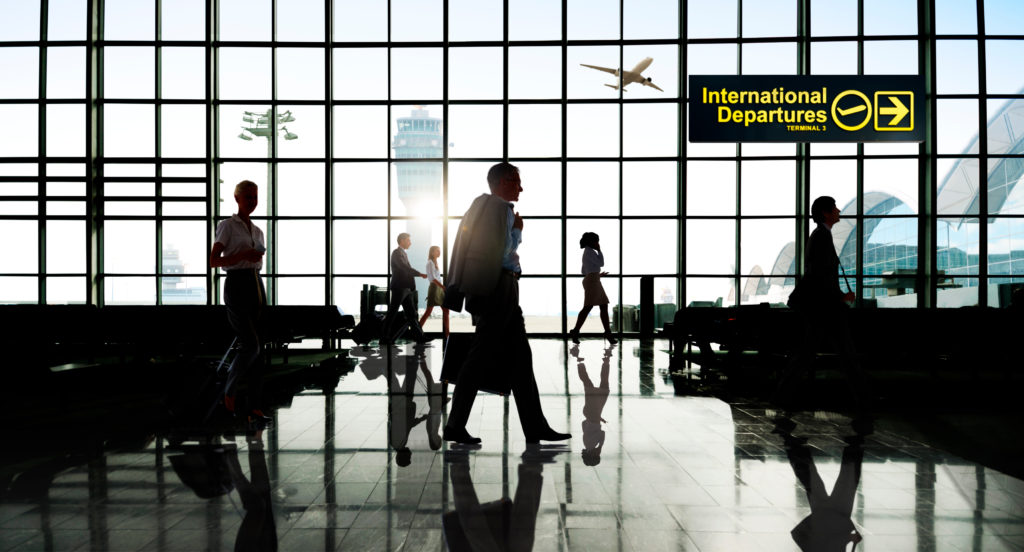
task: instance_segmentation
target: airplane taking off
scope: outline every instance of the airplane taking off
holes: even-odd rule
[[[622,71],[615,69],[585,64],[581,64],[582,66],[606,72],[619,78],[624,93],[626,91],[625,87],[629,84],[637,82],[644,86],[648,86],[663,92],[663,90],[653,83],[651,79],[643,77],[641,73],[653,63],[653,58],[647,57],[641,61],[630,71]],[[606,84],[604,85],[617,90],[618,84]]]

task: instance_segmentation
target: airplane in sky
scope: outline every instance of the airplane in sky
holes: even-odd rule
[[[653,83],[650,77],[644,78],[641,73],[654,62],[652,57],[646,57],[641,61],[630,71],[622,71],[615,69],[585,64],[580,64],[583,66],[612,74],[619,78],[624,93],[627,85],[633,83],[637,83],[654,88],[659,91],[664,91]],[[605,86],[618,90],[618,84],[605,84]]]

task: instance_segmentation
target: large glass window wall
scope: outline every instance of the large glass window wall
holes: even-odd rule
[[[1024,200],[1016,186],[1024,172],[1023,88],[1015,62],[1024,51],[1022,9],[1012,1],[725,0],[575,2],[437,0],[433,1],[31,0],[8,5],[0,29],[0,116],[8,129],[0,135],[0,228],[8,238],[0,255],[0,303],[203,304],[220,302],[221,277],[206,264],[216,223],[234,213],[233,184],[246,178],[260,185],[260,205],[253,216],[270,241],[264,271],[271,301],[280,304],[334,304],[357,316],[362,285],[387,285],[389,253],[399,232],[412,233],[410,260],[420,269],[430,245],[440,245],[446,264],[458,221],[474,197],[486,191],[486,169],[504,158],[521,167],[524,191],[517,208],[524,217],[522,304],[532,333],[562,332],[582,306],[579,237],[585,230],[600,233],[609,278],[604,281],[619,330],[634,331],[640,276],[654,276],[657,313],[688,304],[784,303],[799,273],[811,199],[833,195],[845,218],[833,232],[847,279],[863,304],[881,307],[1003,305],[1013,284],[1024,280]],[[930,137],[924,144],[697,144],[686,141],[686,76],[693,74],[923,74],[929,85]],[[655,61],[643,72],[664,91],[636,84],[617,90],[614,76],[581,65],[629,69],[648,56]],[[455,330],[469,330],[469,319],[455,317]],[[599,328],[596,313],[583,329]]]

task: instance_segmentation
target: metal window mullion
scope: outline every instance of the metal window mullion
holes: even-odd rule
[[[267,196],[269,204],[267,227],[267,240],[270,245],[270,256],[264,263],[270,262],[270,273],[267,279],[269,290],[267,295],[269,304],[277,305],[277,275],[279,271],[277,250],[278,246],[277,220],[278,212],[277,189],[278,159],[278,124],[277,83],[278,79],[277,62],[278,54],[277,37],[277,24],[278,0],[271,0],[272,31],[271,60],[272,92],[269,123],[270,129],[270,140],[269,144],[270,158],[266,161],[271,165],[268,174],[268,189]]]
[[[508,162],[509,160],[508,138],[509,132],[509,99],[508,80],[509,38],[509,0],[502,1],[503,10],[502,14],[503,20],[503,35],[502,54],[503,58],[502,67],[502,84],[503,88],[502,117],[503,128],[502,133],[502,160]],[[444,0],[446,13],[445,22],[445,28],[447,32],[447,20],[448,0]],[[445,52],[448,48],[448,37],[446,33],[445,38]]]
[[[811,145],[805,142],[797,144],[797,177],[795,198],[796,206],[794,245],[794,264],[796,268],[795,275],[799,278],[803,272],[803,252],[807,236],[806,226],[810,189],[811,172],[810,159]],[[798,74],[807,75],[811,74],[811,44],[809,39],[811,32],[811,0],[800,0],[798,6],[797,24],[798,32]]]
[[[216,137],[218,128],[218,115],[213,102],[217,95],[217,80],[216,73],[218,54],[213,45],[217,32],[218,0],[206,0],[205,7],[205,97],[206,131],[205,135],[206,145],[206,218],[207,222],[206,241],[206,251],[212,251],[214,225],[219,207],[220,188],[219,183],[219,166],[212,161],[219,153]],[[207,304],[218,304],[220,292],[215,268],[208,266],[206,271],[207,293]]]
[[[87,0],[87,19],[86,23],[87,43],[86,80],[86,105],[88,117],[86,122],[87,186],[87,237],[86,246],[87,268],[86,294],[88,304],[102,306],[104,293],[103,270],[103,221],[102,184],[103,168],[102,159],[103,151],[102,142],[99,138],[103,132],[103,105],[100,100],[103,95],[103,81],[102,74],[103,52],[98,44],[103,36],[103,0]]]
[[[387,170],[387,215],[386,242],[383,252],[385,259],[385,264],[388,268],[386,276],[390,279],[390,254],[392,215],[392,167],[396,174],[396,181],[398,167],[394,160],[390,140],[388,137],[387,152],[388,165]],[[389,119],[387,123],[389,129],[385,135],[389,137],[391,132],[390,120],[393,113],[394,105],[392,101],[392,28],[391,24],[392,4],[391,0],[387,0],[387,91]],[[442,90],[445,97],[447,90],[447,48],[443,48],[443,83]],[[445,140],[447,140],[447,100],[442,99],[442,123]],[[447,32],[447,22],[443,21],[443,32]],[[445,0],[443,9],[446,9],[447,4]]]
[[[618,173],[618,229],[619,233],[618,268],[618,301],[620,312],[622,312],[622,301],[624,286],[622,275],[624,271],[623,250],[623,239],[624,223],[622,218],[623,212],[623,175],[624,153],[624,109],[623,94],[624,90],[623,83],[624,61],[623,57],[624,46],[623,42],[624,28],[624,20],[623,16],[624,0],[619,0],[619,33],[617,46],[619,51],[619,73],[617,77],[618,93],[618,144],[619,150],[617,167]],[[622,333],[623,325],[618,325],[619,333]]]
[[[688,183],[686,178],[687,156],[688,101],[686,97],[686,76],[688,69],[688,50],[686,40],[688,35],[685,25],[685,15],[688,10],[688,0],[680,0],[678,18],[678,35],[679,39],[677,43],[678,75],[677,91],[680,96],[678,100],[677,135],[678,144],[677,151],[678,158],[677,163],[677,250],[676,254],[677,278],[676,285],[677,307],[684,307],[687,288],[685,275],[687,270],[686,258],[687,220],[687,203],[686,196]]]
[[[333,109],[331,102],[333,95],[333,50],[331,46],[331,41],[333,37],[333,0],[324,0],[325,20],[325,97],[325,154],[326,158],[325,177],[325,228],[324,232],[325,238],[324,254],[325,258],[324,298],[327,305],[334,304],[333,289],[333,251],[332,246],[334,238],[332,216],[333,218],[333,191],[334,169],[333,146]]]
[[[155,195],[155,235],[156,239],[155,258],[156,274],[162,275],[164,271],[163,262],[163,234],[162,191],[162,164],[161,160],[162,152],[161,129],[162,124],[161,85],[161,55],[162,49],[159,45],[161,38],[161,20],[163,0],[155,0],[155,33],[156,45],[154,49],[154,61],[155,65],[154,78],[154,115],[155,119],[154,134],[155,154],[156,154],[154,191]],[[156,276],[155,280],[156,290],[156,305],[162,305],[162,276]]]
[[[48,2],[43,1],[40,6],[40,45],[38,49],[38,96],[40,100],[37,112],[38,129],[37,134],[37,153],[39,157],[37,171],[38,212],[40,216],[37,222],[37,271],[41,276],[37,278],[37,303],[46,305],[46,222],[45,179],[47,172],[46,155],[46,138],[47,134],[46,123],[47,104],[46,100],[47,66],[47,54],[48,50],[46,46],[48,30]]]
[[[987,73],[984,7],[984,3],[980,2],[977,5],[977,22],[979,38],[978,43],[978,88],[979,92],[978,109],[978,157],[979,161],[978,222],[978,285],[979,289],[978,306],[986,306],[988,301],[988,165],[987,82]]]
[[[567,53],[568,45],[567,34],[568,0],[561,0],[561,43],[560,47],[561,63],[560,77],[561,81],[561,94],[560,103],[561,119],[560,123],[561,141],[560,175],[561,185],[560,193],[561,201],[560,225],[563,238],[561,248],[561,275],[560,282],[563,319],[561,325],[563,335],[568,329],[567,315],[568,311],[567,290],[567,278],[568,266],[566,246],[567,220],[567,125],[568,109],[567,95]],[[619,321],[615,320],[616,327],[620,327]]]
[[[856,171],[856,193],[855,200],[856,204],[855,261],[855,276],[862,276],[864,271],[863,265],[864,251],[864,163],[865,163],[863,142],[857,142]],[[857,75],[864,75],[864,0],[858,0],[857,15],[857,37],[858,60]],[[857,296],[862,299],[862,280],[854,279],[857,284]]]
[[[448,51],[449,32],[448,15],[449,6],[448,1],[444,0],[442,4],[442,39],[444,46],[442,50],[442,70],[443,74],[442,99],[442,119],[441,123],[442,141],[442,248],[441,256],[442,268],[448,266],[448,242],[449,238],[448,225],[448,190],[449,158],[448,145],[449,141],[447,124],[449,103],[448,88],[448,64],[449,60]],[[444,270],[443,279],[447,276],[448,270]],[[504,74],[507,81],[507,68]],[[389,126],[389,135],[391,130]]]
[[[935,238],[937,230],[935,178],[937,163],[935,156],[936,132],[934,117],[936,103],[935,94],[936,87],[935,58],[936,49],[934,12],[928,0],[918,0],[919,32],[922,38],[919,42],[919,69],[925,75],[926,119],[928,125],[925,141],[919,148],[919,164],[918,249],[917,291],[919,308],[931,308],[937,305],[937,243]]]
[[[742,191],[742,165],[743,157],[742,142],[737,142],[735,147],[736,155],[735,178],[734,187],[735,191],[734,248],[734,267],[732,275],[734,295],[736,305],[740,304],[740,260],[741,250],[740,243],[742,235],[741,229],[742,215],[741,207]],[[737,37],[742,41],[742,1],[738,1],[737,11]],[[742,75],[743,48],[741,43],[737,49],[736,69],[737,75]]]

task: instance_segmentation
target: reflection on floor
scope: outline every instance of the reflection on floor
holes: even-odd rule
[[[985,551],[1024,549],[1024,482],[889,432],[874,429],[829,412],[801,413],[785,419],[757,405],[729,404],[713,398],[673,397],[664,342],[642,345],[633,339],[611,348],[593,339],[573,348],[558,340],[533,340],[534,360],[545,412],[555,429],[574,433],[568,446],[526,446],[511,399],[481,393],[468,430],[484,440],[479,448],[450,447],[439,440],[446,404],[440,375],[441,347],[352,350],[361,365],[325,391],[307,388],[284,398],[271,427],[256,433],[227,421],[157,425],[151,434],[80,438],[56,433],[4,444],[19,452],[3,463],[0,479],[0,550],[272,550],[378,550],[698,550],[702,551],[781,550],[856,550]]]

